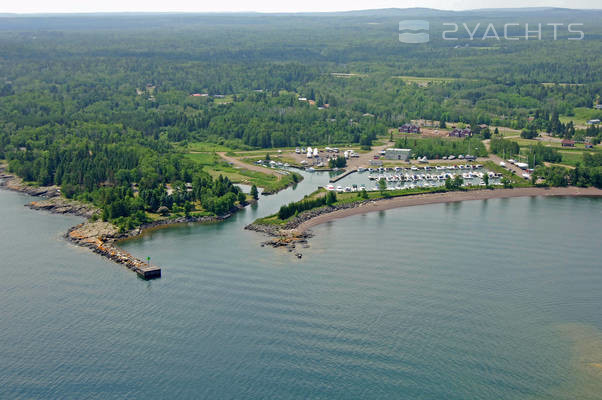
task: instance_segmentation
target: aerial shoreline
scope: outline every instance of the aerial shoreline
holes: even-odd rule
[[[572,197],[602,197],[602,189],[591,187],[584,188],[571,186],[572,187],[562,187],[542,188],[538,187],[503,189],[488,189],[465,191],[458,191],[439,193],[432,193],[412,195],[363,202],[357,206],[338,209],[317,215],[300,222],[288,232],[293,235],[304,235],[313,227],[335,220],[355,215],[360,215],[365,213],[413,206],[477,200],[482,200],[502,198],[531,197],[567,196]]]
[[[0,189],[26,194],[35,197],[40,197],[44,200],[30,202],[24,205],[32,210],[45,211],[54,214],[72,215],[84,218],[87,220],[70,228],[63,236],[69,242],[81,247],[85,247],[98,254],[135,272],[142,270],[150,265],[147,262],[139,259],[119,247],[120,242],[141,237],[147,233],[159,229],[189,223],[203,223],[207,224],[221,222],[243,207],[235,206],[229,213],[219,216],[184,216],[149,222],[125,232],[120,232],[118,228],[110,222],[96,221],[90,221],[91,217],[100,212],[95,206],[64,198],[56,186],[40,187],[35,187],[25,184],[21,178],[6,172],[5,165],[0,165]]]

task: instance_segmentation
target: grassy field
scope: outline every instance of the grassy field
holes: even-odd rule
[[[571,166],[575,166],[579,163],[583,163],[583,156],[584,152],[578,151],[559,151],[562,156],[562,164]]]
[[[504,127],[498,127],[499,134],[504,137],[515,136],[520,136],[520,130],[514,130],[510,128]],[[495,128],[496,127],[490,127],[492,134]]]
[[[233,95],[226,95],[225,97],[221,98],[214,98],[214,103],[217,104],[225,104],[233,102]]]
[[[601,152],[602,150],[598,145],[593,149],[585,149],[584,143],[576,143],[574,147],[562,147],[561,142],[551,142],[519,138],[511,138],[510,140],[517,142],[521,148],[521,154],[528,154],[528,146],[533,146],[540,144],[557,149],[562,156],[562,163],[554,164],[556,165],[574,167],[579,163],[582,163],[583,159],[583,154],[586,152]]]
[[[393,76],[392,79],[400,79],[407,83],[414,83],[420,86],[426,86],[430,84],[437,84],[453,82],[458,80],[458,78],[444,77],[429,77],[407,76]]]
[[[561,149],[568,151],[574,151],[585,150],[585,145],[582,143],[575,143],[575,147],[563,147],[560,141],[547,141],[531,139],[526,139],[518,137],[514,137],[507,139],[517,142],[521,147],[532,146],[539,144],[541,144],[545,146],[552,147],[556,148],[560,150]],[[601,147],[596,147],[599,149]]]
[[[575,83],[557,83],[549,82],[545,82],[541,84],[546,87],[560,86],[561,87],[572,87],[583,86],[583,84]]]
[[[189,143],[186,149],[187,151],[198,152],[227,152],[232,150],[229,147],[213,143],[201,142],[192,142],[194,143]]]
[[[278,176],[234,167],[221,159],[216,153],[189,153],[185,156],[203,165],[205,171],[214,177],[221,175],[229,178],[233,183],[237,183],[251,185],[255,185],[264,189],[264,194],[273,193],[282,189],[297,181],[301,180],[300,176],[291,173]]]
[[[204,166],[208,166],[213,167],[220,163],[222,159],[218,155],[214,153],[207,152],[205,153],[189,153],[185,156],[200,164]]]
[[[574,115],[563,115],[559,116],[559,120],[563,123],[566,123],[572,121],[578,125],[585,125],[588,120],[595,119],[602,119],[602,110],[596,110],[592,108],[578,107],[574,109]]]

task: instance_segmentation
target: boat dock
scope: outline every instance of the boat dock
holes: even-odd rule
[[[330,179],[329,182],[332,183],[336,182],[353,173],[358,171],[355,169],[348,169],[347,171],[342,174],[336,176]]]

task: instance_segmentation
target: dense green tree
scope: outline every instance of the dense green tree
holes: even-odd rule
[[[256,185],[252,185],[250,193],[253,198],[253,199],[257,200],[259,197],[259,195],[258,190]]]

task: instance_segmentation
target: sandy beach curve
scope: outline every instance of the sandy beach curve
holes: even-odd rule
[[[326,214],[322,214],[303,222],[293,230],[297,233],[303,233],[315,226],[334,220],[354,215],[364,214],[370,212],[380,211],[402,207],[443,203],[500,198],[529,197],[538,196],[579,196],[602,197],[602,189],[598,189],[593,187],[584,188],[576,187],[564,187],[542,188],[531,187],[529,188],[520,188],[487,190],[489,189],[458,192],[432,193],[406,196],[380,200],[369,202],[357,207],[337,210]]]

